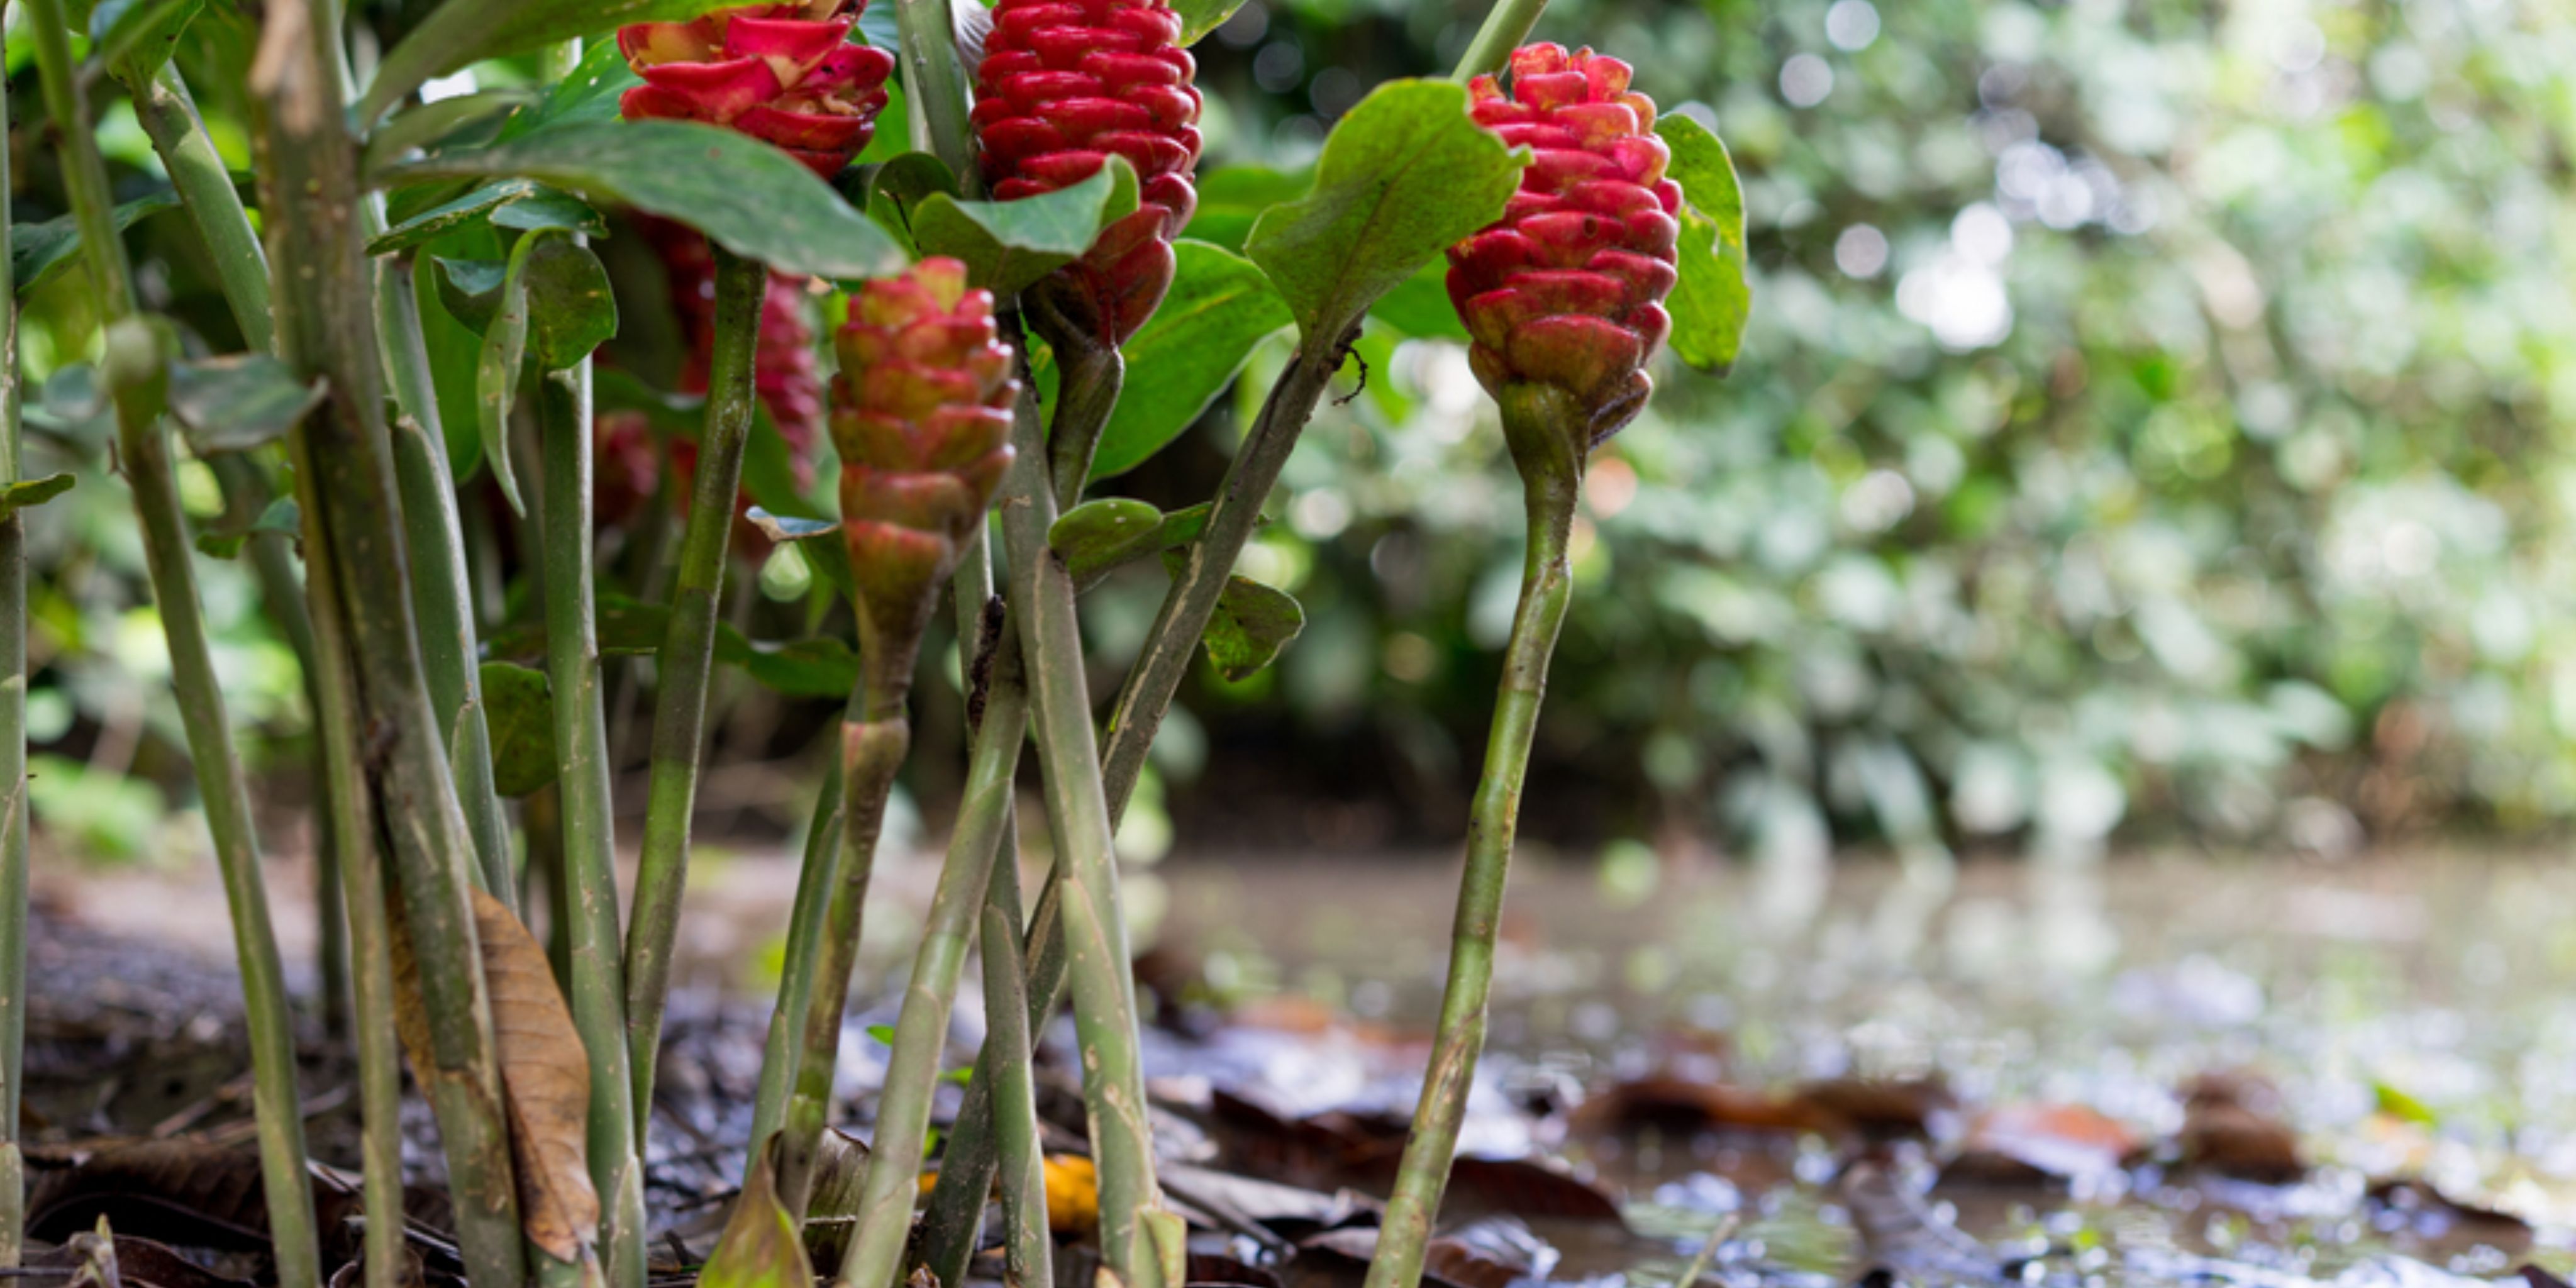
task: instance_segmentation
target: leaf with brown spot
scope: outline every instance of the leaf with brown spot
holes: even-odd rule
[[[795,1222],[777,1200],[774,1181],[776,1144],[774,1135],[751,1167],[714,1252],[699,1274],[698,1288],[806,1288],[814,1282],[814,1272]]]
[[[530,1242],[561,1261],[580,1262],[583,1249],[595,1242],[601,1209],[588,1169],[586,1140],[590,1074],[587,1055],[543,948],[506,906],[480,889],[471,891],[477,938],[489,994],[524,1231]],[[422,1081],[434,1066],[416,959],[404,916],[390,917],[396,981],[397,1032]]]

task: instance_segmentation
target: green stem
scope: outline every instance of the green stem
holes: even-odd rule
[[[786,939],[778,997],[766,1034],[751,1137],[755,1159],[770,1136],[779,1131],[789,1095],[796,1082],[802,1020],[810,1003],[818,950],[832,898],[842,841],[845,762],[843,740],[833,737],[827,770],[810,820]]]
[[[1416,1288],[1453,1159],[1475,1067],[1484,1044],[1494,951],[1526,769],[1542,702],[1549,661],[1572,594],[1567,548],[1581,479],[1580,434],[1561,432],[1558,426],[1581,419],[1556,415],[1564,400],[1523,387],[1502,397],[1507,434],[1522,468],[1529,531],[1522,590],[1509,639],[1483,773],[1473,801],[1468,850],[1453,930],[1452,954],[1433,1054],[1367,1280],[1367,1288]]]
[[[273,352],[275,340],[266,260],[229,171],[209,137],[190,94],[174,63],[166,63],[148,80],[137,80],[130,67],[119,67],[139,119],[209,253],[225,297],[248,346],[256,352]]]
[[[649,1113],[690,845],[718,617],[746,443],[754,418],[756,353],[768,268],[710,243],[716,266],[715,317],[706,414],[668,622],[657,660],[650,786],[638,876],[625,954],[627,1038],[639,1139]]]
[[[25,1026],[28,999],[26,962],[29,913],[29,847],[25,712],[28,683],[26,612],[27,551],[24,514],[14,511],[0,518],[0,782],[6,782],[5,800],[0,802],[0,1269],[15,1269],[22,1263],[26,1193],[20,1127]],[[14,264],[0,256],[0,482],[13,483],[24,478],[18,356],[18,317]],[[5,94],[0,94],[0,175],[10,174],[10,113]],[[5,244],[15,223],[8,183],[0,183],[0,244]],[[8,0],[0,0],[0,23],[5,23]]]
[[[390,841],[432,1049],[419,1077],[438,1117],[467,1275],[480,1288],[519,1288],[527,1275],[488,996],[470,906],[472,844],[426,693],[411,605],[375,325],[372,280],[364,257],[355,146],[338,105],[339,31],[335,7],[310,0],[272,0],[264,17],[270,29],[252,100],[280,356],[301,373],[326,380],[327,400],[292,436],[308,550],[328,549],[338,602],[344,605],[379,825]]]
[[[544,472],[541,516],[547,653],[561,807],[563,852],[571,943],[571,1010],[589,1058],[591,1086],[587,1140],[592,1179],[603,1206],[601,1241],[611,1288],[636,1288],[644,1282],[642,1202],[619,957],[613,807],[594,607],[593,444],[588,367],[580,364],[541,377],[539,400]]]
[[[116,409],[119,451],[143,529],[147,565],[171,658],[174,685],[232,920],[253,1060],[255,1113],[275,1264],[282,1288],[320,1288],[319,1258],[296,1079],[293,1027],[266,898],[247,787],[231,743],[231,732],[195,585],[193,555],[160,406],[166,376],[159,331],[137,316],[104,166],[81,98],[61,0],[30,0],[29,20],[65,183],[80,230],[95,303],[107,331],[109,382]]]
[[[1496,73],[1504,68],[1512,52],[1526,42],[1546,5],[1546,0],[1497,0],[1453,73],[1452,79],[1463,84],[1480,75]]]
[[[980,185],[974,165],[963,70],[957,55],[950,0],[895,0],[899,51],[908,109],[915,115],[918,135],[926,139],[929,149],[951,168],[969,197],[977,195]]]
[[[489,728],[480,690],[480,643],[463,545],[463,527],[422,329],[414,265],[405,258],[387,258],[374,263],[376,318],[398,416],[391,428],[392,450],[426,687],[474,846],[483,887],[506,905],[518,904],[511,823],[496,786]],[[380,200],[368,201],[366,219],[371,231],[383,220]]]
[[[1024,1288],[1052,1288],[1052,1243],[1042,1145],[1034,1106],[1033,1037],[1028,1024],[1027,964],[1021,952],[1021,907],[1017,855],[1006,847],[996,852],[991,889],[981,922],[988,1021],[985,1049],[994,1053],[988,1103],[1001,1107],[994,1121],[995,1163],[1000,1176],[1009,1282]]]
[[[968,778],[907,991],[897,1021],[891,1059],[879,1101],[876,1130],[855,1235],[839,1271],[840,1288],[894,1288],[911,1228],[932,1101],[956,988],[1010,814],[1019,747],[1027,734],[1026,686],[996,675],[973,741]]]
[[[1105,1262],[1135,1288],[1162,1288],[1161,1261],[1144,1232],[1145,1218],[1161,1209],[1141,1070],[1128,947],[1118,895],[1111,825],[1091,718],[1072,583],[1066,566],[1047,549],[1046,535],[1058,512],[1048,477],[1044,431],[1031,394],[1024,392],[1015,415],[1015,456],[1004,483],[1003,526],[1011,565],[1010,600],[1024,652],[1050,823],[1067,876],[1062,910],[1093,1153],[1098,1172],[1102,1247]]]
[[[1059,402],[1049,435],[1050,469],[1058,512],[1070,510],[1079,503],[1100,438],[1114,410],[1124,384],[1125,366],[1121,352],[1063,327],[1041,327],[1060,366]]]
[[[802,1027],[802,1050],[781,1128],[779,1193],[783,1208],[801,1223],[811,1196],[814,1165],[829,1112],[837,1054],[875,850],[892,786],[909,748],[908,722],[901,693],[867,696],[861,717],[844,721],[844,818],[841,852]]]
[[[370,1217],[364,1232],[364,1288],[397,1288],[406,1260],[403,1214],[400,1050],[394,1022],[396,1004],[387,895],[371,805],[360,774],[348,772],[360,763],[357,681],[350,664],[347,616],[327,545],[312,550],[311,598],[316,636],[312,677],[327,799],[326,828],[334,852],[344,856],[344,898],[350,942],[362,1133],[361,1142],[364,1210]]]

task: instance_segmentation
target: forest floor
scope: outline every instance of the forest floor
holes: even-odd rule
[[[2335,864],[2163,854],[2086,864],[1975,863],[1951,873],[1864,859],[1825,869],[1746,869],[1526,857],[1514,879],[1492,1041],[1465,1146],[1483,1159],[1454,1181],[1445,1276],[1460,1288],[1499,1288],[1525,1278],[1668,1285],[1716,1233],[1705,1275],[1738,1288],[1894,1279],[1914,1283],[2450,1285],[2567,1271],[2576,1259],[2576,1005],[2576,864],[2422,851]],[[1205,1247],[1303,1288],[1355,1283],[1437,1003],[1454,869],[1445,855],[1185,855],[1129,875],[1153,1016],[1148,1062],[1169,1129],[1174,1195],[1208,1221]],[[210,871],[54,867],[40,872],[29,1078],[38,1194],[73,1192],[109,1137],[239,1144],[247,1100],[224,922]],[[686,951],[650,1166],[656,1220],[702,1256],[738,1172],[775,948],[795,874],[791,856],[707,851],[692,873]],[[881,863],[844,1064],[844,1116],[864,1136],[892,995],[935,859]],[[345,1075],[319,1050],[307,1071],[317,1156],[349,1162]],[[285,950],[310,988],[310,877],[283,863],[275,872]],[[964,1064],[982,1028],[971,979],[958,1006],[954,1060]],[[1073,1147],[1081,1125],[1069,1075],[1055,1074],[1052,1115]]]

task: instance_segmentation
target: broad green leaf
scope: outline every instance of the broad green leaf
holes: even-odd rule
[[[1723,141],[1698,122],[1686,116],[1668,115],[1659,120],[1657,132],[1673,152],[1669,175],[1681,184],[1685,201],[1678,251],[1679,280],[1667,304],[1673,323],[1669,342],[1675,354],[1693,367],[1722,374],[1730,369],[1738,353],[1750,305],[1750,289],[1746,277],[1745,214],[1737,176]]]
[[[235,559],[251,536],[274,534],[296,537],[300,532],[300,508],[294,497],[277,497],[247,524],[236,527],[220,527],[199,533],[195,542],[200,552],[215,558]]]
[[[1183,31],[1179,42],[1183,47],[1194,45],[1227,21],[1242,4],[1244,0],[1175,0],[1171,7],[1183,19]]]
[[[89,30],[92,57],[131,86],[148,80],[168,61],[178,38],[203,7],[203,0],[102,0],[90,13]]]
[[[497,138],[504,143],[550,127],[613,122],[620,119],[618,103],[625,91],[641,83],[612,38],[589,43],[580,64],[537,105],[517,114],[505,122]]]
[[[717,661],[740,668],[756,682],[773,691],[789,697],[846,698],[859,678],[858,656],[848,644],[835,637],[816,637],[784,642],[752,642],[728,624],[718,629],[714,652]]]
[[[71,490],[77,481],[72,473],[58,473],[50,476],[0,485],[0,518],[40,505]]]
[[[1507,147],[1469,118],[1467,90],[1446,81],[1400,80],[1381,85],[1341,119],[1326,141],[1310,194],[1261,216],[1246,243],[1247,254],[1267,272],[1291,307],[1305,341],[1333,344],[1373,303],[1449,245],[1497,219],[1529,155]]]
[[[1047,531],[1047,546],[1069,566],[1104,563],[1158,529],[1164,516],[1154,505],[1130,498],[1104,498],[1081,504],[1061,515]]]
[[[1140,465],[1186,430],[1233,380],[1257,344],[1291,323],[1288,307],[1256,264],[1215,246],[1185,239],[1175,245],[1176,271],[1172,288],[1158,310],[1122,348],[1127,373],[1124,388],[1097,448],[1090,475],[1097,480]]]
[[[409,250],[482,217],[504,226],[525,230],[554,227],[564,228],[603,236],[607,227],[596,211],[576,199],[524,179],[506,179],[478,187],[462,196],[417,213],[368,243],[368,254],[379,255]]]
[[[580,362],[617,333],[618,313],[606,271],[593,253],[570,238],[550,231],[526,235],[537,244],[529,252],[524,270],[530,346],[541,371],[560,371]]]
[[[1257,219],[1271,207],[1303,197],[1312,184],[1312,171],[1284,172],[1263,166],[1229,165],[1202,173],[1197,184],[1199,199],[1196,211],[1184,234],[1240,253]]]
[[[522,797],[554,781],[558,764],[554,743],[551,693],[544,672],[505,661],[487,661],[480,666],[480,690],[490,737],[495,785],[503,796]]]
[[[1449,295],[1446,282],[1447,264],[1445,256],[1435,259],[1381,297],[1370,310],[1370,317],[1410,339],[1446,339],[1465,343],[1470,337]]]
[[[423,256],[413,264],[413,289],[442,427],[445,432],[452,476],[461,482],[473,477],[480,464],[481,450],[475,403],[475,381],[481,338],[453,315],[441,295],[440,285],[446,279],[432,256]]]
[[[1079,592],[1086,591],[1119,567],[1152,556],[1178,550],[1199,539],[1213,505],[1204,503],[1160,516],[1150,530],[1134,536],[1122,544],[1077,555],[1066,555],[1068,570]]]
[[[747,1171],[744,1185],[712,1254],[698,1275],[699,1288],[809,1288],[815,1276],[797,1221],[782,1206],[776,1196],[774,1181],[777,1137],[771,1137]]]
[[[488,330],[499,308],[511,266],[506,260],[460,260],[433,256],[431,262],[435,270],[439,301],[450,316],[479,336]]]
[[[695,226],[726,248],[785,272],[848,279],[883,275],[900,269],[905,256],[889,235],[850,206],[812,172],[773,146],[703,123],[656,121],[567,124],[487,148],[451,152],[394,167],[377,179],[390,184],[469,178],[528,177],[600,203],[629,206]]]
[[[907,152],[866,171],[862,195],[870,216],[908,244],[913,244],[912,221],[921,202],[934,194],[944,194],[954,200],[959,190],[954,173],[935,156],[924,152]]]
[[[650,21],[683,21],[724,6],[733,0],[450,0],[436,8],[385,56],[355,113],[362,132],[419,85],[478,61],[528,51],[570,38],[600,35],[627,24]]]
[[[816,511],[801,491],[794,455],[767,408],[755,400],[753,423],[745,441],[741,486],[754,501],[776,513],[810,515]],[[697,433],[694,427],[689,435],[693,441]]]
[[[495,481],[513,510],[524,516],[527,511],[518,486],[508,446],[508,426],[517,391],[530,328],[526,264],[542,237],[524,237],[511,254],[493,313],[484,331],[476,369],[477,428],[483,455]]]
[[[68,214],[41,223],[12,225],[8,238],[17,293],[22,297],[71,264],[79,253],[80,239],[75,217]],[[146,216],[179,206],[175,191],[165,187],[117,206],[112,214],[116,228],[121,232]]]
[[[951,256],[966,263],[972,283],[1006,297],[1023,289],[1086,252],[1103,227],[1136,209],[1138,179],[1124,158],[1112,157],[1099,173],[1078,184],[1050,193],[1015,201],[961,201],[944,193],[930,193],[911,212],[910,227],[922,254]]]
[[[537,101],[530,91],[517,88],[499,88],[451,97],[413,107],[393,117],[366,139],[361,165],[370,170],[390,165],[414,150],[425,150],[483,126],[506,114],[526,115],[525,110]]]
[[[1210,660],[1228,682],[1239,683],[1267,667],[1302,630],[1305,618],[1296,600],[1285,592],[1240,576],[1232,576],[1220,595],[1216,613],[1210,620],[1204,640]]]
[[[284,362],[263,353],[171,363],[168,399],[169,409],[180,422],[192,449],[200,455],[257,448],[284,436],[324,399],[323,382],[300,380]]]

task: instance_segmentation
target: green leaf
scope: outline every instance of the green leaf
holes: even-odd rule
[[[147,81],[168,61],[180,35],[203,8],[203,0],[102,0],[91,12],[88,30],[93,58],[131,86]]]
[[[491,745],[495,786],[503,796],[522,797],[554,781],[558,764],[554,744],[552,703],[547,676],[542,671],[504,661],[487,661],[480,666],[480,688]]]
[[[869,1037],[883,1045],[891,1047],[894,1043],[896,1035],[895,1026],[888,1024],[868,1025],[865,1030]]]
[[[776,513],[806,515],[816,512],[801,491],[794,455],[767,408],[755,401],[753,422],[745,441],[741,485],[754,501]]]
[[[1141,464],[1184,432],[1234,379],[1258,343],[1291,323],[1287,305],[1254,263],[1209,244],[1186,240],[1175,243],[1176,271],[1172,288],[1158,310],[1122,348],[1128,376],[1098,445],[1090,474],[1095,479],[1109,477]]]
[[[46,477],[0,485],[0,518],[40,505],[71,490],[77,481],[72,473],[58,473]]]
[[[1228,682],[1239,683],[1265,669],[1304,628],[1303,611],[1294,598],[1281,590],[1235,575],[1228,580],[1203,639],[1210,659]]]
[[[1154,505],[1129,498],[1104,498],[1081,504],[1059,517],[1047,532],[1047,546],[1071,568],[1086,563],[1099,564],[1159,529],[1163,515]]]
[[[551,232],[531,233],[526,239],[537,243],[529,253],[525,268],[529,339],[541,371],[559,371],[575,365],[616,334],[619,315],[605,268],[591,251],[566,236]]]
[[[492,314],[484,330],[476,368],[477,429],[483,456],[507,503],[521,516],[528,514],[518,486],[508,446],[508,428],[530,331],[526,263],[542,236],[525,237],[513,248]]]
[[[762,1145],[759,1158],[748,1168],[744,1185],[714,1250],[697,1277],[700,1288],[809,1288],[815,1274],[796,1220],[783,1208],[775,1194],[774,1176],[777,1136]]]
[[[1724,143],[1701,123],[1683,115],[1666,115],[1656,129],[1673,154],[1668,174],[1681,184],[1686,202],[1678,248],[1679,279],[1668,303],[1673,325],[1669,342],[1675,354],[1694,368],[1724,374],[1736,360],[1750,307],[1750,289],[1746,278],[1745,211],[1736,173]]]
[[[614,122],[622,118],[617,104],[626,90],[641,84],[613,38],[590,43],[577,67],[555,86],[541,103],[510,118],[501,129],[498,141],[507,142],[555,126]]]
[[[1264,166],[1228,165],[1201,174],[1198,184],[1199,201],[1196,212],[1184,231],[1186,235],[1240,253],[1257,219],[1271,207],[1303,197],[1312,185],[1312,171],[1284,172]]]
[[[168,396],[169,409],[180,422],[192,449],[199,455],[254,449],[282,437],[323,401],[323,382],[300,380],[284,362],[265,354],[247,354],[171,363]]]
[[[1382,296],[1370,310],[1370,317],[1410,339],[1445,339],[1464,343],[1471,339],[1448,293],[1446,257],[1434,260]]]
[[[472,478],[480,465],[481,455],[475,385],[481,337],[454,316],[441,294],[440,284],[447,279],[432,256],[424,256],[413,263],[412,283],[442,428],[446,436],[452,476],[461,482]]]
[[[39,223],[14,225],[10,230],[9,245],[17,291],[22,298],[73,262],[80,248],[79,232],[74,216],[68,214]],[[176,208],[180,203],[173,189],[164,187],[117,206],[113,213],[115,227],[121,232],[148,215]]]
[[[967,264],[971,283],[1006,296],[1024,289],[1087,251],[1103,227],[1133,211],[1137,203],[1137,177],[1125,159],[1113,156],[1100,172],[1080,183],[1046,194],[1015,201],[961,201],[944,193],[930,193],[911,213],[910,227],[923,255],[949,255]]]
[[[368,254],[382,255],[411,249],[482,217],[502,226],[524,230],[565,228],[596,236],[606,234],[606,224],[598,212],[579,200],[525,179],[509,179],[487,184],[417,214],[369,242]]]
[[[478,335],[487,331],[499,309],[511,266],[505,260],[460,260],[433,256],[439,302],[451,317]]]
[[[722,128],[697,123],[658,121],[573,123],[486,148],[451,152],[393,167],[379,179],[394,184],[447,179],[526,177],[584,196],[595,202],[629,206],[696,226],[724,247],[785,272],[846,279],[880,276],[900,269],[906,257],[887,233],[851,207],[811,171],[773,146]]]
[[[1193,45],[1225,23],[1242,4],[1244,0],[1174,0],[1171,7],[1183,19],[1183,29],[1179,44],[1185,47]]]
[[[426,81],[482,60],[524,52],[571,38],[599,35],[636,22],[689,20],[735,0],[451,0],[437,7],[385,56],[355,113],[360,131],[370,128],[388,109]]]
[[[1121,566],[1164,552],[1177,550],[1199,539],[1213,505],[1205,503],[1159,516],[1151,529],[1120,544],[1065,556],[1078,593],[1087,590]]]
[[[868,170],[862,190],[867,211],[880,224],[912,245],[912,221],[921,202],[937,193],[955,199],[959,191],[955,176],[948,166],[934,155],[923,152],[907,152]]]
[[[1400,80],[1381,85],[1341,119],[1326,141],[1311,192],[1300,200],[1273,208],[1259,219],[1247,242],[1247,254],[1266,271],[1291,306],[1305,341],[1332,344],[1379,298],[1448,246],[1499,218],[1529,153],[1508,148],[1469,117],[1467,90],[1446,81]]]
[[[714,652],[718,661],[740,668],[755,681],[777,693],[790,697],[847,698],[859,679],[859,658],[848,644],[834,637],[816,637],[784,642],[753,642],[728,624],[718,629]]]
[[[226,559],[236,558],[247,541],[255,535],[275,534],[293,537],[300,535],[300,508],[294,497],[277,497],[247,524],[233,527],[220,527],[200,533],[195,540],[199,551],[211,557]]]
[[[537,101],[532,91],[516,87],[482,90],[422,104],[399,113],[377,129],[366,140],[361,166],[369,170],[390,164],[413,150],[428,150],[507,115],[512,119],[525,116],[525,109]]]
[[[2439,1128],[2439,1118],[2429,1107],[2416,1097],[2385,1081],[2374,1081],[2372,1085],[2375,1112],[2428,1128]]]

